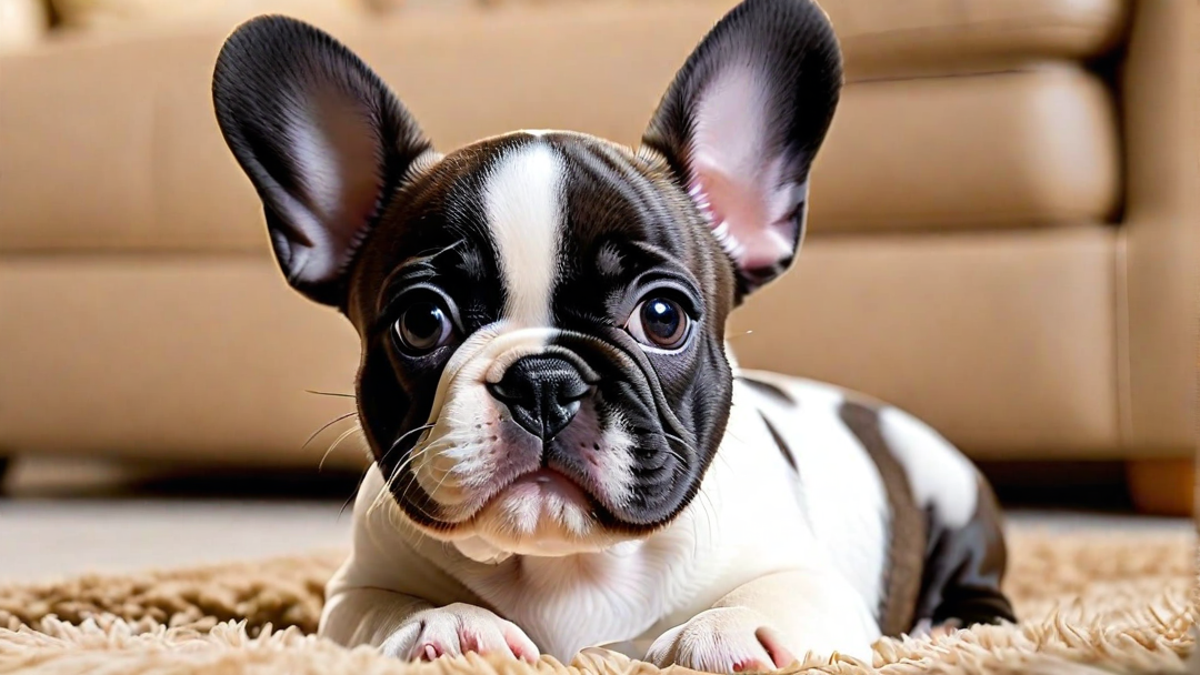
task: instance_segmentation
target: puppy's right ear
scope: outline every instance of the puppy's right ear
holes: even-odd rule
[[[224,138],[261,197],[275,255],[291,286],[316,302],[344,307],[346,275],[355,252],[415,161],[433,149],[409,113],[374,72],[347,48],[326,33],[300,21],[277,16],[263,16],[244,23],[227,40],[217,60],[213,80],[214,109]]]
[[[841,50],[828,18],[814,0],[743,0],[712,28],[675,77],[643,137],[643,151],[665,160],[679,185],[691,195],[699,209],[707,215],[714,234],[735,265],[738,277],[737,301],[779,276],[792,265],[803,239],[807,213],[810,168],[824,140],[839,99],[842,81]]]

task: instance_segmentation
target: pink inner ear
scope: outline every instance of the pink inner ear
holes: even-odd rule
[[[691,194],[699,206],[710,215],[714,233],[742,269],[750,270],[769,267],[793,256],[797,224],[790,218],[798,198],[804,198],[802,189],[783,175],[785,165],[784,148],[772,146],[767,127],[767,106],[765,90],[750,66],[729,69],[716,76],[702,94],[697,106],[691,155]]]
[[[289,118],[287,130],[302,192],[301,199],[286,199],[292,221],[312,244],[308,249],[297,249],[294,276],[305,281],[318,282],[333,277],[338,273],[355,241],[375,208],[382,189],[378,143],[365,112],[353,102],[327,92],[317,92],[309,108],[295,113]]]

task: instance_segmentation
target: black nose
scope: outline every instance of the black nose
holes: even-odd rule
[[[550,440],[567,426],[580,407],[580,401],[589,393],[590,388],[574,365],[560,357],[539,355],[523,357],[510,365],[499,383],[488,385],[490,393],[498,400],[506,404],[516,422],[531,433],[545,441]]]

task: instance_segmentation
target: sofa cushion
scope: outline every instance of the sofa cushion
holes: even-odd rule
[[[1117,43],[1128,22],[1129,0],[909,0],[902,2],[874,0],[821,0],[832,20],[847,56],[847,76],[849,80],[889,78],[920,75],[941,75],[1002,70],[1040,59],[1082,60],[1101,54]]]
[[[958,77],[856,83],[846,87],[826,144],[814,167],[810,232],[1007,228],[1110,220],[1121,196],[1119,129],[1112,97],[1103,83],[1078,67],[1066,65],[1025,71]]]
[[[211,105],[211,76],[216,54],[233,23],[218,23],[142,34],[77,35],[4,58],[0,70],[0,251],[89,250],[268,251],[260,204],[219,135]],[[820,158],[814,194],[814,231],[938,225],[968,226],[1105,218],[1116,195],[1116,127],[1101,84],[1075,68],[959,78],[851,84]],[[474,12],[417,12],[370,20],[360,12],[323,24],[358,51],[391,83],[441,149],[517,128],[567,128],[593,133],[627,144],[636,143],[671,76],[730,1],[680,2],[606,2]],[[856,36],[880,29],[850,20],[865,13],[849,0],[827,0],[836,22],[847,24],[848,61],[854,62]],[[931,24],[936,2],[907,3]],[[1098,2],[1055,3],[1051,6],[1089,6]]]
[[[848,80],[1002,70],[1036,60],[1063,59],[1086,59],[1105,51],[1115,45],[1128,22],[1130,0],[817,0],[830,17],[846,55],[846,73]],[[561,5],[578,7],[584,0],[475,0],[478,4],[496,7]],[[689,13],[697,5],[711,5],[715,17],[737,4],[738,0],[673,0],[687,5]],[[431,0],[375,0],[393,11],[402,12],[415,5],[429,5]],[[623,0],[604,0],[610,4],[620,4]]]
[[[1109,227],[1093,226],[1040,231],[849,237],[810,242],[793,271],[755,295],[734,315],[728,338],[742,365],[814,377],[865,391],[913,411],[977,457],[1112,456],[1119,452],[1114,251],[1117,234]],[[301,451],[306,436],[336,415],[353,410],[353,401],[309,394],[304,390],[351,393],[359,342],[349,323],[334,311],[320,311],[288,288],[271,260],[242,257],[149,257],[136,265],[110,256],[62,255],[0,259],[0,317],[22,317],[0,330],[0,354],[24,355],[7,361],[0,383],[0,446],[21,450],[124,454],[146,457],[315,467],[345,421]],[[354,436],[329,458],[328,465],[355,464],[362,442]]]
[[[159,256],[132,264],[126,259],[103,256],[35,256],[0,261],[0,316],[21,318],[0,330],[0,353],[25,355],[6,361],[0,388],[0,446],[25,450],[256,465],[287,465],[315,469],[337,434],[353,426],[353,420],[344,420],[306,446],[305,439],[325,423],[355,408],[351,399],[310,394],[307,390],[351,394],[360,347],[351,324],[335,312],[321,311],[290,289],[271,261],[246,257],[172,259]],[[324,466],[361,466],[364,443],[357,437],[346,439]]]
[[[65,27],[93,30],[105,30],[151,23],[157,30],[170,23],[187,23],[214,17],[223,17],[233,21],[244,20],[262,13],[283,13],[307,20],[318,20],[345,11],[366,11],[366,0],[48,0],[58,18]]]
[[[67,36],[43,48],[5,57],[0,69],[0,251],[129,250],[187,252],[269,251],[260,202],[221,138],[211,103],[211,78],[217,52],[233,24],[222,22],[153,33]],[[430,11],[369,20],[354,15],[321,24],[361,54],[399,94],[440,149],[449,149],[486,136],[522,128],[565,128],[594,133],[629,145],[637,142],[671,77],[721,10],[705,4],[685,12],[684,5],[669,2],[614,6],[607,3],[469,13]]]
[[[775,370],[850,387],[905,408],[933,426],[976,458],[1096,458],[1119,455],[1119,414],[1125,402],[1120,396],[1116,262],[1119,232],[1094,224],[1048,230],[909,234],[886,237],[855,235],[811,241],[800,254],[796,268],[753,296],[733,314],[727,338],[743,367]]]

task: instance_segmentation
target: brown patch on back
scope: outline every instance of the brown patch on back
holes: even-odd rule
[[[930,618],[935,625],[952,620],[963,626],[978,624],[993,624],[1017,620],[1011,604],[1001,588],[1007,564],[1007,554],[1001,509],[987,481],[981,476],[977,476],[977,508],[971,519],[962,527],[953,530],[933,521],[928,537],[930,548],[917,610],[916,620]]]
[[[798,467],[789,445],[773,424],[768,417],[760,412],[760,417],[784,458],[793,471],[797,471]]]
[[[743,375],[736,378],[740,381],[758,392],[767,396],[786,406],[793,407],[797,405],[795,399],[787,392],[775,384]]]
[[[880,628],[884,635],[896,636],[911,629],[922,584],[924,561],[928,533],[923,513],[915,502],[907,476],[902,466],[891,452],[881,433],[879,415],[875,409],[856,403],[847,401],[840,407],[839,414],[842,420],[862,444],[877,467],[884,484],[891,515],[887,562],[884,578],[884,591],[879,610]]]

